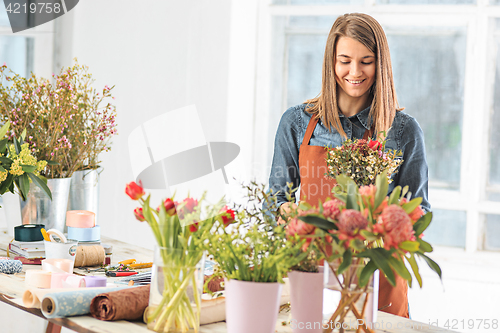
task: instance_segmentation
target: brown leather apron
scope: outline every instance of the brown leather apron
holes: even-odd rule
[[[328,179],[324,176],[327,171],[326,156],[326,149],[321,146],[313,146],[309,145],[312,134],[318,121],[313,115],[307,127],[300,149],[299,156],[299,170],[301,181],[301,186],[300,193],[302,200],[307,202],[312,205],[318,205],[320,199],[323,203],[328,197],[333,197],[331,191],[336,182],[332,179]],[[395,274],[396,278],[396,287],[392,287],[382,273],[380,273],[378,306],[382,311],[408,318],[409,316],[408,309],[407,284],[406,280]],[[371,135],[372,131],[366,130],[362,139],[368,139]]]

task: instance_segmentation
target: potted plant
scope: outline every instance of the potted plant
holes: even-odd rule
[[[115,114],[114,107],[109,104],[102,108],[98,107],[103,100],[109,98],[111,88],[104,87],[102,95],[91,87],[92,79],[87,67],[77,64],[64,70],[64,67],[58,75],[53,75],[53,83],[47,79],[39,77],[32,73],[30,77],[24,78],[17,74],[9,75],[7,66],[0,67],[0,113],[4,121],[11,121],[11,134],[18,136],[26,129],[26,142],[36,158],[48,160],[48,166],[40,173],[46,178],[54,196],[54,203],[44,202],[35,204],[34,200],[43,200],[35,194],[32,201],[26,204],[32,208],[23,210],[27,212],[36,210],[36,206],[45,206],[44,212],[35,213],[37,222],[45,222],[48,226],[63,230],[71,177],[76,170],[96,168],[98,153],[109,150],[108,143],[109,138],[116,133]]]
[[[41,160],[37,160],[29,149],[28,144],[23,141],[25,133],[24,131],[18,141],[15,136],[6,137],[11,123],[8,122],[0,128],[0,164],[0,195],[4,195],[6,192],[17,193],[24,201],[28,194],[31,182],[38,187],[49,199],[53,199],[50,190],[46,184],[46,179],[39,174],[46,166],[48,162]],[[8,228],[8,233],[13,234],[15,223],[7,218]]]
[[[157,242],[155,250],[155,254],[150,295],[149,310],[147,316],[148,328],[158,332],[186,332],[191,331],[198,332],[200,323],[201,297],[204,281],[204,250],[206,241],[212,227],[218,223],[225,225],[232,223],[234,215],[232,211],[223,206],[222,200],[214,205],[204,205],[204,195],[199,201],[189,197],[180,202],[176,202],[171,198],[167,198],[157,209],[150,207],[150,194],[145,198],[145,193],[141,185],[131,182],[126,186],[126,193],[134,200],[138,200],[141,206],[134,210],[134,214],[139,221],[146,221],[150,226]]]
[[[213,232],[209,234],[208,253],[218,264],[222,273],[226,279],[225,286],[227,328],[229,333],[262,332],[260,333],[274,332],[278,313],[281,290],[283,279],[291,268],[306,258],[307,254],[301,251],[304,241],[297,238],[290,240],[282,226],[273,226],[274,217],[270,212],[274,210],[273,197],[265,193],[264,187],[253,184],[247,187],[249,200],[248,205],[234,207],[235,215],[235,222],[229,229],[220,224]]]
[[[373,333],[369,324],[376,320],[369,314],[377,311],[375,306],[372,312],[367,309],[368,297],[375,292],[369,284],[377,268],[384,273],[391,284],[395,285],[395,274],[400,276],[411,285],[413,281],[412,275],[405,265],[405,262],[409,264],[416,280],[422,287],[422,281],[415,257],[421,257],[441,278],[441,270],[438,264],[425,254],[433,250],[431,245],[422,239],[422,233],[429,225],[432,219],[431,211],[425,214],[419,205],[423,199],[417,198],[411,200],[407,199],[408,188],[396,187],[390,196],[386,196],[388,188],[387,171],[377,176],[375,185],[358,187],[350,177],[343,175],[337,176],[338,187],[334,199],[328,201],[315,208],[305,203],[301,203],[298,208],[309,213],[299,215],[298,219],[314,227],[314,233],[310,235],[328,264],[332,276],[326,287],[342,292],[338,307],[331,317],[325,332],[330,332],[335,328],[342,327],[348,322],[362,324],[354,328]]]

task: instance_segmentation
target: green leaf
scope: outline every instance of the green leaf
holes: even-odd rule
[[[405,212],[409,214],[422,203],[422,198],[420,197],[418,197],[403,205],[402,207],[405,211]]]
[[[378,268],[382,270],[382,271],[386,276],[391,285],[394,286],[396,285],[394,274],[388,263],[388,259],[391,255],[388,251],[382,248],[376,248],[374,249],[367,250],[357,255],[357,257],[367,257],[371,259]]]
[[[59,165],[59,163],[55,161],[46,161],[47,163],[47,165]]]
[[[424,259],[427,263],[430,268],[437,273],[441,280],[442,280],[442,272],[440,267],[437,263],[427,256],[423,254],[419,253],[417,253],[417,255]]]
[[[354,184],[355,186],[355,182],[349,177],[343,174],[336,176],[337,187],[336,185],[334,188],[336,193],[347,193],[348,191],[348,185],[350,184]]]
[[[340,275],[341,274],[351,265],[352,261],[352,254],[350,250],[349,249],[345,251],[343,255],[343,260],[341,264],[338,269],[338,272],[336,272]]]
[[[417,238],[417,242],[420,244],[419,249],[420,250],[422,250],[424,252],[432,252],[433,250],[432,245],[427,242],[419,238]]]
[[[23,200],[25,200],[27,195],[29,191],[29,179],[27,174],[22,174],[24,175],[19,176],[18,181],[19,179],[19,187]]]
[[[366,246],[365,246],[364,242],[359,239],[354,239],[350,241],[350,246],[354,248],[355,250],[360,251],[361,251],[365,250]]]
[[[0,129],[0,138],[3,138],[7,133],[10,127],[10,122],[8,122],[4,124]]]
[[[359,210],[359,206],[357,202],[357,199],[358,189],[355,183],[353,182],[347,184],[347,194],[346,209],[352,209],[360,211]]]
[[[5,172],[6,171],[4,167],[0,165],[0,170],[1,172]]]
[[[9,173],[6,179],[1,183],[0,188],[0,195],[5,193],[8,190],[10,190],[10,188],[13,184],[14,175],[13,177],[13,175]]]
[[[405,257],[410,264],[413,272],[419,284],[420,288],[422,287],[422,281],[421,277],[419,273],[418,265],[416,261],[413,253],[410,253],[410,258],[406,257]]]
[[[12,164],[12,160],[6,157],[2,156],[0,156],[0,162],[8,166],[10,166]]]
[[[401,192],[401,186],[396,186],[398,187],[395,187],[391,194],[389,198],[388,205],[395,204],[397,204],[399,200]]]
[[[404,186],[402,190],[401,197],[403,197],[407,194],[409,190],[409,186],[407,185],[405,186]]]
[[[322,229],[326,231],[334,229],[337,230],[338,228],[335,223],[332,222],[318,216],[313,215],[310,215],[306,216],[299,216],[298,218],[302,221],[309,224]]]
[[[410,273],[403,262],[399,260],[392,256],[390,256],[389,259],[389,263],[394,270],[395,270],[397,274],[406,280],[409,281],[410,287],[411,285],[412,277]]]
[[[23,171],[27,173],[31,173],[35,171],[36,170],[36,166],[26,165],[20,165]]]
[[[416,241],[404,241],[399,244],[399,248],[411,252],[416,252],[419,248],[419,243]]]
[[[344,193],[335,193],[335,198],[336,198],[343,202],[344,204],[347,200],[347,195]]]
[[[50,189],[47,187],[46,183],[47,181],[40,178],[35,175],[30,173],[29,175],[28,173],[29,179],[30,177],[33,182],[33,183],[43,190],[43,191],[52,201],[52,197]]]
[[[374,234],[364,229],[362,230],[360,230],[361,237],[362,235],[366,240],[370,241],[374,241],[378,239],[378,237]]]
[[[18,140],[17,141],[16,137],[14,137],[13,140],[14,145],[16,153],[16,154],[20,154],[21,148],[21,147]]]
[[[20,138],[22,144],[25,140],[26,134],[27,134],[26,127],[22,132]]]
[[[376,185],[377,189],[375,197],[374,209],[377,209],[386,197],[388,192],[388,186],[387,171],[384,171],[384,172],[376,177]]]
[[[360,276],[359,283],[361,287],[364,287],[369,282],[370,278],[377,269],[377,267],[373,261],[369,261],[363,269],[360,274]]]
[[[417,221],[413,226],[413,228],[415,232],[415,236],[417,237],[421,235],[427,228],[431,222],[432,220],[432,212],[428,212]]]
[[[0,141],[0,153],[3,153],[6,148],[8,141],[8,139],[6,138],[1,140]]]

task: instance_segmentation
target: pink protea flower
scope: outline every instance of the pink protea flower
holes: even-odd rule
[[[331,219],[336,220],[338,215],[340,212],[340,206],[343,205],[343,202],[337,199],[331,199],[333,200],[329,200],[324,203],[323,204],[323,214],[326,218],[330,218]]]
[[[359,192],[365,205],[371,204],[373,207],[375,200],[375,195],[377,190],[376,186],[372,185],[368,185],[366,186],[362,186],[359,188]]]
[[[368,225],[367,219],[363,216],[361,212],[351,209],[345,209],[339,214],[338,219],[338,223],[337,223],[339,235],[339,239],[346,239],[351,238],[355,235],[355,231],[361,229],[365,229]]]
[[[379,223],[375,226],[374,231],[380,233],[386,233],[383,237],[384,241],[384,247],[389,250],[392,247],[397,247],[402,241],[414,241],[415,239],[412,220],[409,215],[405,212],[403,208],[398,205],[388,205],[382,212],[378,219]]]
[[[316,226],[311,225],[306,223],[302,221],[297,217],[292,218],[286,227],[286,232],[288,236],[301,235],[301,236],[306,235],[311,235],[315,233]],[[300,212],[298,216],[303,216],[311,214],[317,214],[318,210],[312,209],[311,210]],[[314,238],[306,238],[306,242],[303,244],[302,249],[305,252],[309,246]]]

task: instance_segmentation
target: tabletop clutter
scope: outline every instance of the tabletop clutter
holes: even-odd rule
[[[153,263],[136,263],[135,259],[122,261],[115,265],[111,265],[112,253],[112,246],[100,243],[100,227],[95,224],[95,213],[88,211],[76,210],[67,212],[66,218],[67,234],[55,229],[44,230],[44,225],[21,225],[14,228],[14,238],[8,245],[8,257],[0,257],[0,273],[8,274],[25,274],[26,289],[22,297],[22,303],[29,308],[39,308],[46,318],[55,318],[89,314],[99,320],[144,320],[149,300],[151,277],[151,270],[139,272],[137,270],[150,268]],[[212,309],[205,319],[201,319],[202,323],[218,321],[225,319],[219,315],[214,317]],[[208,286],[210,290],[216,291],[220,290],[220,281],[212,281]],[[27,269],[23,272],[23,264],[31,265],[41,265],[41,269]],[[224,313],[223,309],[217,309],[218,313]],[[109,279],[114,276],[121,279]]]
[[[56,229],[45,230],[43,225],[22,225],[14,227],[14,238],[8,245],[8,257],[0,257],[0,273],[11,274],[23,274],[23,264],[34,265],[41,265],[41,269],[26,269],[25,276],[26,289],[22,297],[23,306],[34,308],[40,308],[45,317],[52,318],[89,314],[101,320],[118,320],[123,319],[134,320],[141,319],[148,304],[149,288],[150,272],[140,274],[132,269],[151,267],[151,263],[135,263],[134,259],[122,262],[111,267],[112,246],[100,243],[100,226],[95,224],[95,214],[89,211],[75,210],[66,212],[67,235]],[[124,281],[107,279],[111,276],[123,276],[129,277]],[[73,269],[86,267],[85,274],[75,273]],[[131,279],[132,275],[140,275],[140,279]],[[130,287],[136,282],[140,286]]]

